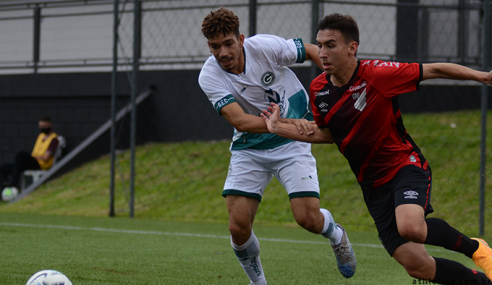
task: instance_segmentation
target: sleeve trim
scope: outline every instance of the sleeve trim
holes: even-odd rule
[[[220,114],[221,109],[227,105],[232,103],[236,101],[232,95],[230,94],[228,95],[216,102],[214,106],[217,112]]]
[[[297,51],[297,58],[296,63],[303,63],[306,59],[306,51],[303,42],[301,38],[297,38],[292,40],[294,41]]]

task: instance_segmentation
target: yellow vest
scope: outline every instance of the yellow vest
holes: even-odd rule
[[[32,152],[31,156],[35,157],[36,156],[40,156],[44,155],[47,151],[50,145],[52,140],[57,137],[56,133],[53,132],[43,141],[46,135],[44,133],[40,133],[37,139]],[[37,160],[42,170],[46,170],[50,168],[52,166],[54,159],[54,155],[56,154],[53,154],[49,160],[45,161],[38,159]]]

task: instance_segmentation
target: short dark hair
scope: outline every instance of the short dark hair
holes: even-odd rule
[[[359,31],[357,23],[350,15],[342,15],[338,13],[334,13],[326,16],[321,19],[318,24],[317,33],[321,30],[339,30],[344,37],[347,44],[352,41],[359,43]]]
[[[240,36],[239,29],[239,18],[231,11],[224,7],[220,7],[219,9],[210,12],[204,19],[202,23],[202,34],[208,39],[214,38],[220,34],[222,34],[225,36],[232,33],[238,37]]]
[[[39,117],[39,121],[46,122],[52,122],[51,119],[51,117],[46,115],[43,115]]]

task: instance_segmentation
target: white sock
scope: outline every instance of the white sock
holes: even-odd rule
[[[343,235],[343,231],[337,226],[331,214],[327,209],[321,208],[320,210],[324,217],[324,225],[323,230],[319,233],[323,236],[329,239],[332,245],[336,245],[340,243],[342,239]]]
[[[238,259],[242,267],[246,274],[253,284],[258,285],[265,285],[267,284],[259,256],[260,250],[260,246],[258,240],[252,230],[251,236],[245,244],[239,246],[233,243],[231,236],[231,244]]]

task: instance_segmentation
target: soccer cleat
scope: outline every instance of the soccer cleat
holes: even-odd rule
[[[472,259],[475,263],[478,266],[482,269],[489,280],[492,280],[492,250],[489,246],[487,242],[486,243],[483,239],[477,238],[471,238],[479,242],[479,246],[477,250],[475,252],[472,257]]]
[[[356,268],[356,257],[353,250],[345,230],[341,225],[337,223],[337,225],[343,232],[343,236],[341,242],[337,245],[332,245],[333,250],[337,261],[337,265],[340,272],[345,278],[349,278],[353,276],[355,272]]]

